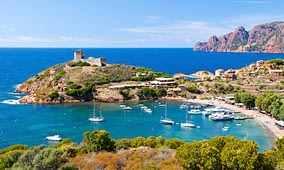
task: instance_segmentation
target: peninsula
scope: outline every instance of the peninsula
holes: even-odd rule
[[[28,94],[20,99],[20,103],[46,104],[61,103],[69,103],[89,101],[96,100],[106,102],[122,102],[126,100],[145,99],[155,99],[165,94],[164,86],[176,85],[172,78],[169,78],[169,75],[151,70],[147,68],[118,64],[107,64],[106,59],[105,58],[89,57],[85,57],[82,50],[74,51],[74,59],[64,63],[55,65],[41,72],[22,83],[15,91],[20,93],[24,93]]]
[[[284,44],[283,40],[284,36],[284,22],[270,22],[272,23],[263,24],[253,27],[250,31],[246,31],[244,27],[240,27],[236,28],[233,32],[227,34],[219,37],[213,36],[209,38],[208,42],[197,42],[193,50],[197,51],[220,52],[249,52],[280,53],[284,53]]]

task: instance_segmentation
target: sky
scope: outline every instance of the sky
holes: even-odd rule
[[[284,21],[284,14],[283,12],[284,0],[24,0],[0,0],[0,47],[74,47],[78,48],[83,47],[108,48],[151,47],[194,47],[195,43],[199,41],[207,41],[210,36],[215,35],[219,36],[231,32],[239,26],[243,26],[249,31],[254,25],[277,21]]]

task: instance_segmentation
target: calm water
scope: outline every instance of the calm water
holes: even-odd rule
[[[87,103],[72,105],[56,105],[52,106],[40,105],[11,105],[0,103],[0,148],[1,148],[17,143],[22,143],[30,145],[37,145],[42,143],[46,143],[45,136],[57,133],[78,142],[82,141],[82,132],[96,129],[103,129],[108,130],[113,138],[131,137],[140,136],[161,135],[167,138],[177,137],[188,141],[206,139],[218,135],[233,135],[241,138],[254,139],[260,146],[260,150],[269,149],[272,145],[272,141],[264,129],[251,120],[241,122],[242,126],[236,126],[237,121],[227,122],[215,122],[209,121],[201,116],[192,116],[188,118],[201,127],[194,129],[184,129],[177,126],[164,126],[159,123],[160,117],[164,115],[164,108],[158,107],[155,102],[148,102],[144,104],[154,109],[152,114],[142,112],[135,103],[129,104],[134,107],[134,110],[126,112],[120,110],[116,104],[105,104],[101,103],[97,105],[98,109],[102,105],[102,110],[107,122],[99,123],[91,123],[87,121],[88,117],[92,116],[93,104]],[[260,59],[283,58],[284,56],[279,54],[251,54],[229,53],[216,53],[194,52],[190,49],[118,49],[84,49],[86,56],[106,56],[108,63],[124,63],[139,66],[149,67],[155,70],[165,72],[171,74],[179,72],[190,73],[204,69],[212,71],[218,68],[237,68],[251,63]],[[9,99],[17,99],[19,95],[11,93],[15,90],[16,85],[27,79],[27,78],[48,67],[71,59],[74,49],[25,49],[4,48],[0,50],[0,102]],[[185,118],[185,112],[179,108],[180,103],[168,103],[168,115],[177,122],[182,122]],[[224,126],[230,126],[229,131],[221,131]]]

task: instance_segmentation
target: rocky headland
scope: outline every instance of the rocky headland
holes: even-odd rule
[[[55,65],[39,73],[23,82],[16,90],[16,92],[20,93],[28,94],[20,99],[21,103],[45,104],[66,103],[71,103],[88,101],[97,100],[105,102],[122,102],[126,99],[137,99],[134,87],[131,92],[128,87],[132,87],[139,86],[143,82],[154,80],[157,77],[164,75],[164,74],[145,68],[119,64],[106,64],[105,58],[95,58],[93,57],[85,58],[82,51],[76,51],[74,54],[74,59],[65,63]],[[120,87],[119,89],[114,87]],[[125,88],[121,87],[125,86]]]
[[[208,42],[197,42],[193,50],[197,51],[218,52],[252,52],[275,53],[284,53],[284,22],[273,22],[271,23],[263,24],[253,27],[250,31],[246,31],[244,27],[240,27],[236,28],[233,32],[227,34],[219,37],[213,36],[209,38]]]

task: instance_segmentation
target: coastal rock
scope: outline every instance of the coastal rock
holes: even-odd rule
[[[220,37],[213,36],[209,38],[208,42],[197,42],[194,48],[195,51],[221,52],[256,52],[279,53],[284,53],[284,22],[273,22],[269,23],[255,26],[250,31],[246,31],[244,27],[239,27],[232,32],[228,34],[224,35]]]

